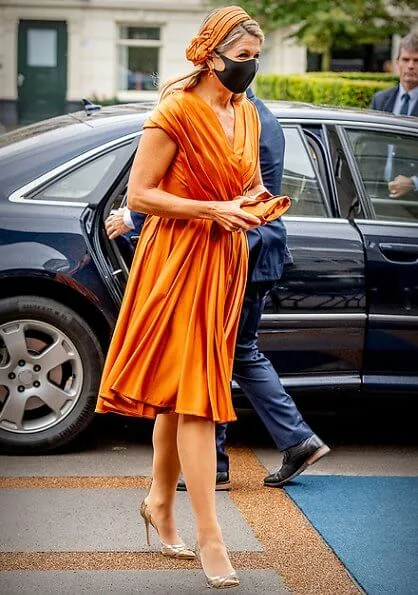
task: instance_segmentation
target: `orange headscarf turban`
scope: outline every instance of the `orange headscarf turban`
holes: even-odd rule
[[[186,58],[192,62],[196,66],[204,63],[210,54],[219,44],[232,30],[236,26],[252,18],[239,6],[229,6],[216,11],[202,26],[199,31],[198,35],[194,37],[186,50]]]

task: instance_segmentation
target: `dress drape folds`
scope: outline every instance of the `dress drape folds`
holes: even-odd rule
[[[221,422],[236,420],[231,400],[230,385],[235,344],[246,279],[248,256],[246,234],[226,231],[216,223],[205,219],[183,220],[149,216],[145,222],[135,255],[120,312],[105,364],[96,411],[154,418],[158,413],[171,412],[200,416]],[[214,111],[194,91],[182,91],[174,94],[159,104],[145,124],[145,128],[158,127],[165,131],[179,147],[176,155],[160,185],[163,190],[190,200],[230,200],[245,193],[253,184],[258,161],[259,123],[255,107],[246,98],[234,105],[235,115],[234,143],[232,147]]]

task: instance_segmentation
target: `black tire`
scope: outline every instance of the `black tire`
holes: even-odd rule
[[[53,450],[70,443],[85,430],[93,418],[103,361],[103,354],[100,344],[88,323],[75,312],[57,301],[34,296],[18,296],[0,300],[0,449],[7,454],[32,454]]]

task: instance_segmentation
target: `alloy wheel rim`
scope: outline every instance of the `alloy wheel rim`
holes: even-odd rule
[[[83,381],[83,368],[81,356],[74,344],[64,332],[51,324],[42,321],[23,319],[3,323],[0,327],[0,430],[18,434],[37,433],[59,424],[71,412],[78,401],[82,391]]]

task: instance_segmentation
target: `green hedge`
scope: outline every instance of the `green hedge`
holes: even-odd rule
[[[92,103],[100,105],[103,107],[106,106],[116,105],[121,103],[123,103],[118,100],[116,96],[109,98],[99,98],[98,96],[94,95],[90,98],[88,98]]]
[[[369,107],[372,97],[376,92],[393,86],[393,81],[352,80],[343,77],[319,76],[309,73],[298,75],[258,75],[256,81],[256,92],[260,98],[269,99],[275,99],[341,106],[357,107],[364,108]]]
[[[334,71],[322,72],[316,71],[314,72],[308,72],[303,74],[303,76],[310,76],[322,78],[340,78],[360,80],[383,81],[398,83],[398,78],[395,74],[391,73],[375,72],[332,72]]]

